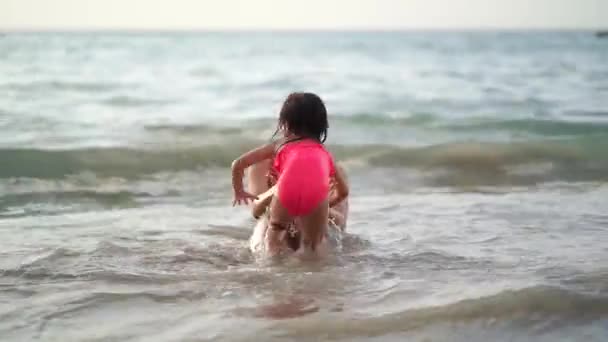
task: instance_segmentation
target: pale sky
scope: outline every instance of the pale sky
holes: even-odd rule
[[[210,29],[383,29],[436,28],[598,28],[608,27],[608,0],[0,0],[0,29]]]

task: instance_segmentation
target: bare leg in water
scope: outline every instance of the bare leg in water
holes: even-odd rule
[[[329,216],[329,211],[328,200],[326,199],[318,205],[318,207],[308,214],[298,218],[298,228],[302,235],[302,247],[316,253],[326,233]],[[288,229],[289,225],[295,218],[290,215],[285,207],[281,203],[278,196],[274,196],[270,204],[270,218],[269,243],[279,241],[279,237],[282,232]]]
[[[327,198],[310,214],[301,218],[300,223],[301,221],[302,244],[303,248],[299,251],[305,254],[313,253],[311,254],[318,257],[322,252],[323,242],[325,241],[325,237],[327,233],[329,217],[329,206]]]
[[[280,251],[281,247],[277,240],[268,239],[268,235],[270,232],[268,221],[268,216],[263,214],[264,210],[257,213],[255,209],[256,205],[255,202],[252,206],[254,215],[257,219],[253,234],[250,240],[250,248],[254,251],[266,250],[270,254],[276,254]],[[270,189],[267,176],[271,166],[271,161],[267,160],[251,166],[247,171],[247,187],[250,193],[257,195],[260,195]]]

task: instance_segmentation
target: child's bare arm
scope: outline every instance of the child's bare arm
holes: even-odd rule
[[[247,203],[247,201],[256,197],[245,192],[243,185],[244,170],[250,166],[267,159],[270,159],[274,155],[275,145],[271,143],[257,148],[248,152],[247,152],[232,162],[232,184],[235,198],[233,204],[244,202]]]
[[[343,214],[338,210],[334,208],[330,208],[329,211],[329,216],[332,221],[333,219],[334,224],[340,228],[342,230],[345,225],[345,218]]]
[[[336,195],[330,201],[329,206],[332,207],[344,200],[349,194],[349,188],[344,170],[340,167],[336,167],[335,179],[335,183]]]
[[[253,201],[252,212],[253,218],[258,219],[262,215],[270,203],[275,192],[277,186],[273,186],[273,187],[258,196],[258,199]]]

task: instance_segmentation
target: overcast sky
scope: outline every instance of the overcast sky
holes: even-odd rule
[[[127,29],[361,29],[428,28],[591,28],[608,27],[608,0],[47,0],[46,0],[0,0],[0,29],[98,29],[102,28]]]

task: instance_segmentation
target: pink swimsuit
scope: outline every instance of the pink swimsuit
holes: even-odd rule
[[[280,202],[287,210],[289,214],[295,217],[309,214],[329,195],[330,178],[336,174],[332,156],[321,143],[307,139],[285,143],[278,151],[274,160],[273,169],[278,175],[278,198]]]

